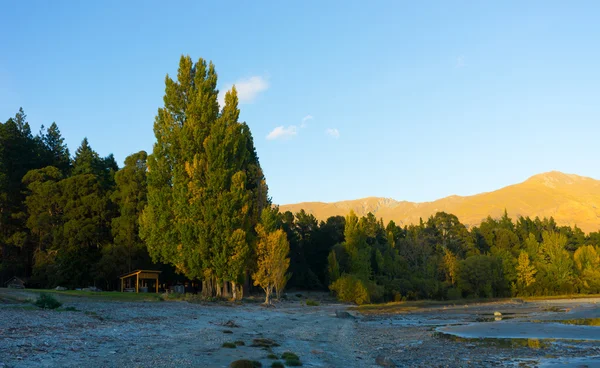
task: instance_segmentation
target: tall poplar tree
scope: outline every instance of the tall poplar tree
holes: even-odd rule
[[[187,277],[202,279],[206,292],[219,294],[221,282],[228,281],[235,286],[250,267],[249,261],[255,236],[253,230],[259,219],[261,210],[267,205],[267,189],[254,147],[251,134],[247,124],[238,122],[239,114],[237,94],[235,88],[226,94],[225,103],[221,111],[218,104],[217,75],[213,64],[200,59],[196,64],[188,57],[181,56],[177,80],[166,77],[165,86],[164,107],[159,108],[154,125],[154,132],[157,140],[148,159],[148,203],[141,217],[140,234],[154,260],[172,264]]]

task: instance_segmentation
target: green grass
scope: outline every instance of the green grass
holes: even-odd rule
[[[295,360],[299,360],[299,358],[296,354],[292,352],[286,351],[281,355],[281,359],[286,360],[290,359]]]
[[[297,359],[286,359],[285,361],[285,365],[288,366],[302,366],[302,363]]]
[[[315,301],[311,299],[307,299],[306,301],[306,305],[309,306],[318,306],[321,304],[317,301]]]
[[[276,360],[280,358],[276,355],[276,354],[270,353],[271,354],[267,355],[267,358],[269,359]]]
[[[225,348],[230,348],[234,349],[238,347],[237,346],[234,342],[226,342],[222,344],[222,347]]]
[[[102,300],[121,301],[159,301],[160,294],[150,293],[134,293],[111,291],[96,292],[75,290],[59,291],[55,290],[33,289],[25,289],[29,292],[44,293],[56,295],[61,295],[75,297],[84,297]]]
[[[408,312],[419,309],[432,308],[452,305],[456,305],[460,306],[477,303],[492,303],[504,300],[505,302],[513,298],[499,299],[494,299],[490,298],[486,299],[482,298],[483,299],[465,299],[448,301],[429,300],[408,301],[383,303],[379,304],[367,304],[350,308],[350,309],[355,310],[363,314],[394,314]]]

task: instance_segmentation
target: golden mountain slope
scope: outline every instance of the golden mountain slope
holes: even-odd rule
[[[392,219],[399,225],[418,223],[420,217],[426,219],[437,212],[442,211],[456,215],[462,223],[471,226],[477,225],[489,215],[499,218],[506,209],[515,222],[518,216],[543,217],[553,216],[558,225],[576,225],[586,233],[600,230],[600,181],[590,178],[553,171],[533,176],[522,183],[505,187],[496,191],[469,196],[451,196],[431,202],[415,203],[375,197],[330,203],[316,202],[307,202],[280,206],[281,212],[290,211],[295,213],[303,209],[320,220],[324,220],[331,216],[340,215],[345,216],[352,209],[359,217],[371,212],[378,218],[383,218],[385,223]]]

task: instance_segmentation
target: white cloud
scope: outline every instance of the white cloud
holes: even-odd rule
[[[284,139],[288,139],[297,135],[298,130],[297,126],[293,125],[291,125],[286,128],[283,126],[279,126],[272,130],[266,137],[269,140]]]
[[[241,79],[232,84],[225,85],[221,90],[219,94],[218,99],[220,106],[223,107],[224,103],[225,93],[231,89],[234,84],[236,88],[238,95],[239,102],[243,104],[246,103],[252,103],[260,93],[265,91],[269,88],[269,84],[267,79],[261,76],[251,76],[253,77],[245,78]]]
[[[313,116],[309,114],[302,119],[300,127],[303,128],[304,128],[308,125],[305,123],[309,120],[315,119],[314,118]]]
[[[462,68],[466,66],[466,57],[465,59],[464,55],[461,55],[456,58],[455,68]]]
[[[335,128],[329,128],[325,130],[325,134],[326,134],[333,138],[338,139],[340,135],[339,130]]]

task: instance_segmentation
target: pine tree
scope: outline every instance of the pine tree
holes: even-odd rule
[[[67,175],[69,173],[71,164],[69,150],[67,146],[64,142],[64,140],[56,123],[54,121],[42,136],[42,140],[48,152],[48,166],[53,166],[59,169],[63,175]]]

